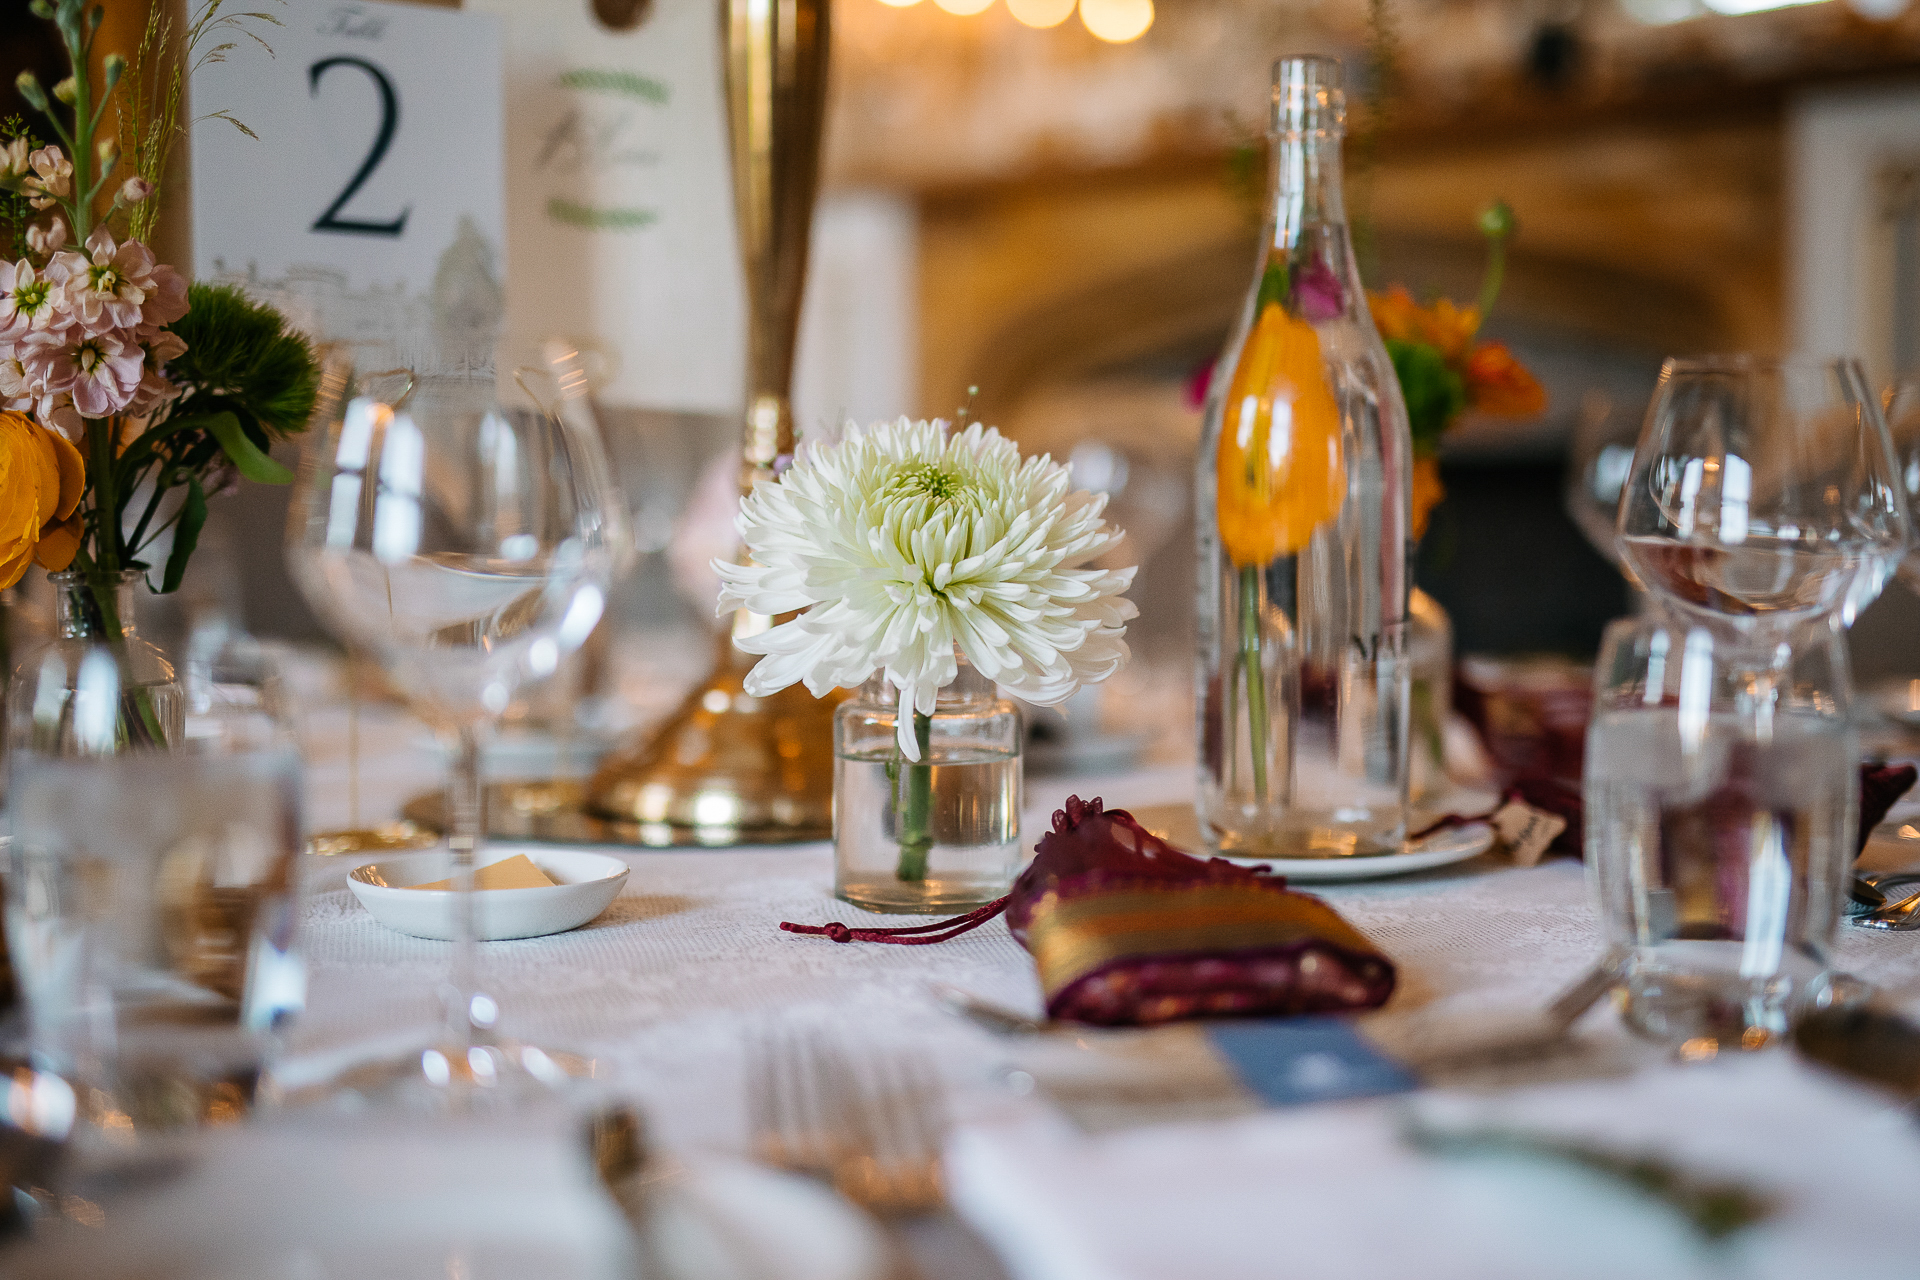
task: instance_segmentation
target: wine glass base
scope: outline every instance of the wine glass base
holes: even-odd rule
[[[538,1105],[564,1093],[577,1081],[591,1079],[595,1060],[571,1053],[547,1050],[519,1041],[487,1038],[467,1044],[441,1040],[400,1054],[358,1062],[327,1078],[292,1088],[268,1088],[277,1107],[293,1109],[331,1105],[436,1113],[513,1109]]]

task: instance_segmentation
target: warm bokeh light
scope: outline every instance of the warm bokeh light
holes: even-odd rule
[[[1115,43],[1129,42],[1143,35],[1154,22],[1153,0],[1080,0],[1080,16],[1089,31],[1100,39]]]
[[[934,0],[941,9],[956,15],[967,16],[980,13],[991,6],[994,0]]]
[[[1077,0],[1007,0],[1008,9],[1012,16],[1025,25],[1035,28],[1050,28],[1059,24],[1072,14]]]
[[[909,7],[919,2],[919,0],[881,0],[881,2],[894,7]]]

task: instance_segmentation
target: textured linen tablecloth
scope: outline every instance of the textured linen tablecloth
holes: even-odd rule
[[[503,1032],[594,1056],[601,1078],[645,1107],[655,1137],[670,1150],[747,1150],[743,1071],[749,1032],[771,1019],[803,1018],[831,1026],[849,1045],[909,1042],[932,1049],[951,1083],[961,1127],[961,1204],[1005,1250],[1009,1269],[1023,1280],[1375,1274],[1341,1269],[1350,1243],[1394,1226],[1380,1218],[1381,1205],[1446,1204],[1445,1196],[1497,1197],[1498,1186],[1450,1184],[1403,1150],[1390,1159],[1392,1101],[1332,1105],[1205,1125],[1169,1126],[1091,1139],[993,1084],[1009,1047],[937,1009],[926,989],[937,980],[1031,1012],[1041,1004],[1031,962],[998,921],[955,940],[923,948],[839,944],[779,932],[780,920],[902,924],[901,917],[871,917],[831,898],[831,848],[815,844],[782,848],[619,853],[633,869],[623,894],[599,920],[565,935],[482,945],[481,982],[501,1003]],[[1376,883],[1312,886],[1397,961],[1401,981],[1388,1013],[1438,1017],[1538,1006],[1592,962],[1598,939],[1582,866],[1564,858],[1523,870],[1489,854],[1446,869]],[[1637,1137],[1715,1125],[1747,1126],[1773,1104],[1790,1108],[1776,1141],[1806,1146],[1806,1168],[1844,1184],[1852,1145],[1873,1145],[1867,1168],[1898,1183],[1868,1201],[1912,1196],[1920,1181],[1920,1146],[1879,1100],[1818,1078],[1778,1053],[1759,1066],[1688,1072],[1635,1049],[1638,1078],[1556,1086],[1576,1092],[1515,1104]],[[399,1044],[432,1026],[449,946],[398,935],[373,922],[344,887],[345,864],[315,870],[305,920],[310,1002],[293,1040],[297,1055]],[[1470,1230],[1448,1232],[1445,1212],[1419,1213],[1420,1248],[1352,1253],[1382,1263],[1446,1256],[1458,1264],[1423,1274],[1600,1275],[1580,1250],[1522,1249],[1481,1248]],[[1191,773],[1181,768],[1098,779],[1029,781],[1028,841],[1070,792],[1127,808],[1186,799]],[[391,725],[370,734],[383,748],[364,762],[365,811],[380,815],[439,777],[434,753]],[[1837,962],[1909,1003],[1920,1003],[1920,936],[1843,929]],[[311,826],[344,823],[340,768],[325,721],[314,726]],[[1672,1261],[1669,1239],[1652,1230],[1649,1257],[1604,1255],[1654,1274],[1744,1274],[1715,1258]],[[1231,1171],[1242,1192],[1209,1212],[1192,1196],[1170,1195],[1174,1180],[1207,1187],[1206,1169]],[[1323,1167],[1347,1193],[1310,1197],[1315,1213],[1282,1212]],[[1611,1011],[1597,1011],[1584,1026],[1588,1037],[1616,1049],[1627,1042]],[[1021,1206],[981,1191],[982,1170],[1027,1168],[1003,1179]],[[1897,1274],[1876,1254],[1857,1258],[1859,1275]],[[1366,1193],[1369,1169],[1396,1189],[1378,1204]],[[1093,1236],[1107,1235],[1155,1247],[1098,1248]],[[1507,1219],[1462,1213],[1457,1220],[1487,1230]],[[1663,1117],[1649,1135],[1631,1116]],[[1804,1238],[1778,1256],[1805,1259]]]

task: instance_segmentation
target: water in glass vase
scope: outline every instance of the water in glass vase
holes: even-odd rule
[[[943,913],[977,906],[1004,894],[1020,856],[1021,763],[1017,753],[961,746],[929,750],[927,763],[918,766],[885,748],[836,758],[835,823],[839,857],[835,891],[843,900],[876,911]]]
[[[1794,1001],[1827,963],[1851,848],[1855,783],[1851,732],[1843,720],[1803,714],[1774,714],[1762,741],[1742,718],[1720,713],[1692,719],[1669,707],[1608,712],[1590,730],[1586,800],[1588,854],[1615,945],[1629,955],[1627,1020],[1637,1031],[1666,1042],[1754,1048],[1786,1030]]]

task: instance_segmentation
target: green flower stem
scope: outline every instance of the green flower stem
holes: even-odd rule
[[[899,789],[896,799],[899,858],[896,876],[901,882],[921,882],[926,878],[931,847],[932,769],[928,759],[930,755],[931,718],[916,711],[914,715],[914,731],[920,757],[919,764],[901,759],[897,775]]]
[[[1241,625],[1240,629],[1241,651],[1239,664],[1245,673],[1253,782],[1256,802],[1266,803],[1268,786],[1266,751],[1267,718],[1265,688],[1262,667],[1259,598],[1260,586],[1258,566],[1248,565],[1240,570]]]

